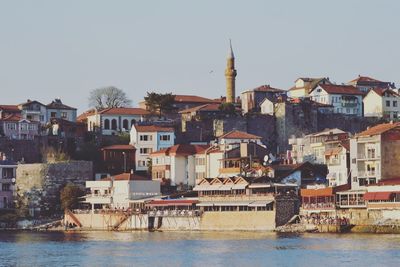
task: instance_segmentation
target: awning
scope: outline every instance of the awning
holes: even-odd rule
[[[234,184],[232,187],[232,189],[245,189],[247,186],[247,184]]]
[[[231,190],[233,185],[231,184],[227,185],[222,185],[216,190],[225,191],[230,191]]]
[[[196,204],[196,206],[204,207],[205,206],[217,206],[215,207],[222,206],[247,206],[252,202],[248,201],[244,202],[239,202],[240,201],[236,202],[201,202]]]
[[[264,207],[269,204],[275,201],[271,200],[268,200],[266,201],[255,201],[249,204],[248,206],[251,207]]]
[[[207,191],[210,187],[210,185],[198,185],[194,187],[193,190],[194,191]]]
[[[190,206],[199,202],[198,201],[198,200],[177,199],[176,199],[172,199],[168,200],[153,200],[145,204],[148,206],[186,206]]]
[[[393,194],[397,192],[367,192],[364,196],[364,200],[390,200],[390,199],[392,195]]]
[[[253,184],[249,185],[249,188],[270,188],[271,186],[271,184],[264,184],[261,183],[257,184]]]

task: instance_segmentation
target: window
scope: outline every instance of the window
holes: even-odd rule
[[[123,122],[123,127],[125,130],[129,130],[129,123],[127,119],[124,119]]]
[[[56,116],[56,112],[51,112],[50,114],[51,118],[55,118]]]
[[[133,118],[131,121],[131,126],[135,124],[136,122],[135,118],[134,120]]]
[[[7,184],[3,183],[2,186],[2,191],[10,191],[10,184]]]
[[[195,160],[195,164],[198,165],[205,165],[205,158],[196,158]]]
[[[15,130],[16,128],[16,124],[14,123],[8,123],[7,125],[7,129],[10,130]]]
[[[348,108],[346,108],[346,113],[350,114],[348,113],[350,113],[350,109]]]
[[[110,123],[109,119],[105,119],[104,124],[104,129],[109,130],[110,128]]]
[[[117,120],[116,119],[112,119],[111,124],[111,126],[112,130],[117,130]]]
[[[388,99],[386,102],[386,107],[390,107],[390,101]]]
[[[152,148],[140,148],[140,154],[148,154],[152,153]]]
[[[36,130],[36,125],[34,124],[29,124],[29,130]]]
[[[140,135],[139,139],[141,140],[139,141],[152,141],[152,135]]]
[[[397,101],[393,101],[393,107],[397,107]]]
[[[39,117],[41,122],[42,121],[43,123],[44,119],[44,115],[40,115]]]
[[[160,141],[170,141],[170,135],[160,135]]]
[[[67,112],[61,112],[61,118],[66,119],[67,119],[68,115]]]
[[[142,160],[139,160],[138,163],[139,167],[146,167],[146,161]]]
[[[28,129],[28,125],[25,123],[21,123],[20,126],[20,130],[25,131]]]
[[[396,112],[393,112],[393,119],[397,119],[398,117],[398,112],[394,111]]]

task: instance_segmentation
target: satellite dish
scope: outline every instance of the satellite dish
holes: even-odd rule
[[[264,157],[264,162],[268,162],[269,158],[268,154],[267,156],[266,154]]]

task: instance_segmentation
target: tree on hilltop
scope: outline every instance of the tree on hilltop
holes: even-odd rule
[[[171,94],[173,93],[168,93],[164,94],[152,92],[147,92],[147,96],[143,99],[145,99],[146,106],[149,111],[155,114],[158,113],[159,118],[160,117],[166,112],[171,112],[174,108],[175,95]]]
[[[99,110],[107,108],[114,108],[127,107],[131,106],[132,101],[129,99],[124,91],[115,87],[112,86],[108,87],[98,88],[91,91],[89,97],[89,106],[93,108],[99,109]]]

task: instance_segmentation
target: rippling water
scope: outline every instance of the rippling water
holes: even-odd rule
[[[94,232],[72,233],[55,232],[51,233],[19,232],[0,232],[0,266],[7,266],[210,266],[340,266],[400,266],[400,235],[363,235],[349,234],[343,235],[325,234],[281,235],[273,233],[243,232],[143,232]]]

